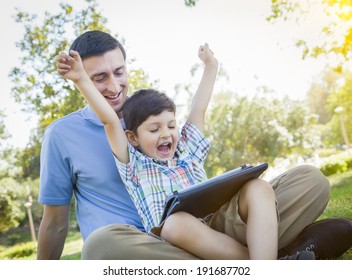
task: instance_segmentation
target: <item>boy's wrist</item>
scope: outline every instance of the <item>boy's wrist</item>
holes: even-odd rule
[[[75,81],[72,81],[78,86],[85,84],[90,81],[91,81],[89,77],[85,74],[80,75]]]
[[[205,62],[204,63],[205,67],[209,67],[216,68],[218,67],[218,62],[215,58],[210,60],[209,60]]]

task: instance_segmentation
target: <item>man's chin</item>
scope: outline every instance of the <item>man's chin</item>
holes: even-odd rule
[[[122,111],[122,106],[119,104],[112,103],[114,104],[112,104],[109,102],[110,105],[117,114],[120,115]]]

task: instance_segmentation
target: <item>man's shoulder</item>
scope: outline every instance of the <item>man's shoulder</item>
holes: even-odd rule
[[[82,112],[85,109],[83,108],[75,111],[66,115],[55,120],[47,127],[47,131],[58,130],[64,129],[68,129],[72,127],[74,127],[81,124],[81,123],[85,121]]]
[[[80,109],[78,110],[73,112],[56,120],[55,120],[46,128],[44,136],[47,137],[52,137],[57,134],[57,137],[62,138],[65,134],[67,137],[70,133],[70,135],[78,133],[80,129],[84,126],[85,120],[82,115],[82,110],[84,109]]]

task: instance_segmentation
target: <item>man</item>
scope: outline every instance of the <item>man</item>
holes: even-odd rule
[[[84,243],[82,259],[196,259],[196,257],[181,249],[146,234],[133,204],[118,174],[110,148],[106,138],[103,126],[89,106],[85,107],[51,124],[44,135],[41,156],[41,176],[39,202],[44,204],[44,215],[39,229],[38,244],[38,259],[60,259],[67,233],[71,198],[75,194],[77,205],[77,218]],[[346,240],[345,236],[352,235],[352,222],[347,219],[330,219],[320,223],[310,225],[323,212],[329,199],[330,184],[320,171],[310,166],[302,166],[288,171],[271,182],[278,203],[279,225],[279,256],[291,255],[308,247],[315,252],[318,258],[327,258],[343,254],[351,245],[351,240]],[[78,51],[82,58],[84,67],[96,87],[120,117],[128,90],[128,83],[125,51],[122,45],[109,34],[99,31],[89,31],[77,37],[70,49]],[[237,200],[232,200],[216,213],[217,228],[241,242],[245,233],[245,224],[238,217],[236,206]],[[338,230],[331,231],[338,224]],[[320,235],[323,230],[327,235]]]

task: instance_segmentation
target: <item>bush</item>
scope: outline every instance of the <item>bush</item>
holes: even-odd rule
[[[36,245],[32,242],[25,242],[27,243],[23,243],[13,246],[4,252],[0,254],[0,259],[18,259],[27,257],[32,255],[36,253]]]
[[[0,232],[6,232],[13,227],[17,227],[24,216],[21,211],[21,206],[18,200],[18,197],[16,193],[12,191],[9,187],[0,184]]]
[[[321,171],[325,176],[329,176],[334,174],[343,173],[347,172],[348,170],[352,170],[352,155],[341,155],[330,158],[326,163],[325,163],[319,167]]]

